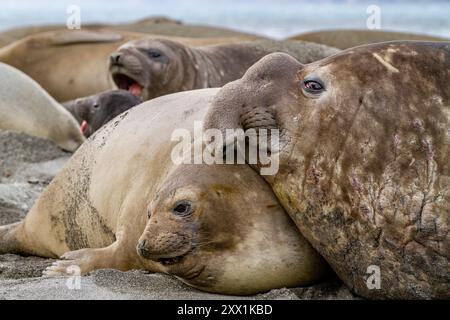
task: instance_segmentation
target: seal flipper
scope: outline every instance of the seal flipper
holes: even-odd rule
[[[84,275],[92,271],[99,269],[107,269],[105,268],[116,269],[126,271],[140,266],[137,259],[136,259],[135,263],[130,263],[127,253],[117,240],[110,246],[102,248],[87,248],[74,251],[70,251],[61,256],[59,260],[55,262],[43,272],[43,276],[50,276],[48,277],[73,275],[74,270],[78,271],[80,275]]]
[[[0,226],[0,254],[13,253],[20,253],[22,252],[19,247],[18,242],[14,236],[14,235],[16,231],[19,227],[21,223],[22,222],[19,222],[11,224],[8,225]]]

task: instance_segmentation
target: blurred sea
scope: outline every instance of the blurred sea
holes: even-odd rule
[[[366,28],[366,21],[369,15],[366,11],[369,5],[378,5],[381,10],[381,29],[420,33],[450,37],[450,0],[383,0],[379,1],[371,0],[279,0],[114,0],[0,0],[0,31],[19,26],[42,24],[65,24],[68,15],[66,11],[68,6],[74,4],[81,8],[81,23],[101,22],[106,23],[126,22],[154,15],[171,17],[189,23],[217,25],[239,30],[280,38],[306,31],[322,29],[343,28]]]

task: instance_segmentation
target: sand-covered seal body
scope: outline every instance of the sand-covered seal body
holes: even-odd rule
[[[206,128],[251,128],[256,119],[249,112],[257,107],[256,117],[266,114],[272,119],[271,127],[280,129],[280,168],[277,174],[265,177],[303,234],[327,260],[345,283],[359,294],[371,298],[450,298],[450,168],[448,160],[450,153],[450,44],[433,42],[388,42],[354,48],[329,58],[304,66],[291,57],[281,54],[269,55],[253,66],[242,79],[225,86],[217,96],[206,119]]]
[[[308,284],[319,279],[327,268],[322,259],[303,238],[279,204],[266,183],[247,165],[176,165],[171,160],[171,154],[178,141],[171,141],[172,130],[184,128],[192,133],[195,120],[203,120],[208,104],[219,89],[209,89],[170,95],[147,102],[120,115],[94,134],[74,155],[64,169],[51,183],[22,222],[0,228],[0,251],[64,258],[47,270],[46,275],[59,275],[68,273],[68,268],[75,265],[82,273],[101,268],[114,268],[122,270],[137,268],[173,274],[189,284],[207,291],[235,294],[248,294],[267,290],[273,287]],[[194,210],[190,215],[176,214],[180,202],[189,203]]]
[[[82,142],[83,144],[84,138],[79,131],[77,123],[70,113],[66,110],[58,103],[40,86],[34,81],[22,72],[4,63],[0,63],[0,71],[1,75],[0,84],[0,129],[17,131],[54,141],[58,146],[67,151],[75,151]]]
[[[238,43],[194,47],[174,41],[162,39],[140,39],[126,43],[110,56],[109,69],[111,77],[117,88],[127,90],[140,97],[143,101],[163,95],[182,91],[205,88],[219,87],[242,76],[248,68],[261,58],[267,54],[278,51],[290,54],[304,63],[312,62],[336,53],[337,49],[311,43],[296,41],[274,41],[266,40]]]

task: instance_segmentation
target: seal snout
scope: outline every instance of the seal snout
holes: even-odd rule
[[[185,236],[181,234],[171,233],[164,233],[153,237],[140,240],[137,246],[137,251],[140,256],[146,259],[153,260],[161,263],[164,265],[169,265],[181,262],[186,255],[191,251],[191,241]]]

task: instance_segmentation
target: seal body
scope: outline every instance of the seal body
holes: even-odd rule
[[[369,298],[450,298],[450,192],[450,167],[448,161],[450,154],[450,87],[450,44],[434,42],[389,42],[353,48],[332,57],[307,65],[302,65],[291,57],[281,54],[269,55],[249,69],[243,78],[224,87],[216,97],[205,122],[205,128],[254,128],[256,124],[263,124],[258,128],[278,128],[280,132],[280,145],[274,151],[280,156],[279,171],[274,175],[265,177],[303,234],[326,259],[344,282],[359,294]],[[265,115],[268,122],[257,121]]]
[[[81,125],[80,129],[84,136],[88,137],[100,128],[106,123],[114,118],[118,115],[141,103],[140,99],[128,91],[122,90],[110,90],[94,95],[63,103],[63,105],[77,120]]]
[[[110,56],[109,69],[111,77],[117,88],[130,91],[144,101],[163,95],[182,91],[205,88],[219,87],[242,76],[248,68],[265,55],[274,52],[285,52],[295,57],[304,63],[312,62],[336,53],[337,49],[316,44],[297,41],[276,41],[264,40],[248,42],[223,44],[195,47],[178,42],[165,39],[139,39],[126,43]]]
[[[88,30],[56,30],[37,34],[29,36],[0,49],[0,61],[11,65],[27,74],[37,82],[58,101],[67,101],[103,92],[112,88],[108,75],[108,56],[121,45],[131,40],[152,36],[140,33],[103,30],[92,31]],[[239,38],[191,38],[167,37],[190,45],[203,45],[228,42],[243,41]]]
[[[207,104],[219,89],[208,89],[165,96],[145,103],[121,114],[93,135],[74,155],[60,174],[56,176],[21,223],[0,227],[0,251],[64,258],[46,271],[46,275],[59,275],[68,273],[67,268],[76,265],[85,273],[98,268],[116,268],[122,270],[137,268],[173,274],[189,284],[207,291],[235,294],[250,294],[276,287],[308,284],[318,279],[326,269],[326,264],[301,235],[279,204],[268,186],[252,169],[245,165],[202,165],[176,164],[170,159],[173,148],[180,143],[171,139],[173,130],[183,128],[192,133],[195,120],[203,120]],[[180,201],[188,201],[195,212],[182,216],[174,213]]]
[[[298,40],[314,42],[342,49],[346,49],[361,45],[391,41],[405,40],[424,41],[448,41],[450,40],[440,37],[436,37],[427,35],[407,33],[389,31],[369,30],[349,30],[344,29],[340,30],[329,30],[310,32],[305,33],[290,37],[287,39],[294,40]]]
[[[34,81],[22,72],[6,64],[0,63],[0,71],[1,75],[0,86],[0,129],[19,131],[35,136],[48,139],[53,141],[61,148],[68,151],[75,151],[84,140],[84,138],[79,131],[77,123],[70,113],[59,104]]]

